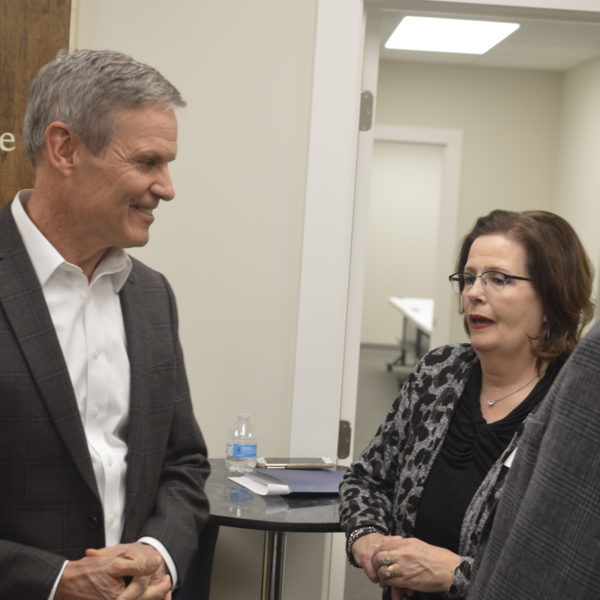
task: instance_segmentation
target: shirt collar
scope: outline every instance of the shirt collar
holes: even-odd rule
[[[55,271],[63,265],[70,265],[35,225],[28,216],[24,208],[32,193],[32,190],[23,190],[18,193],[12,203],[11,208],[12,214],[41,286],[45,285]],[[110,275],[115,293],[119,292],[130,274],[132,267],[131,259],[122,248],[111,248],[105,254],[96,268],[92,277],[92,282],[102,275]],[[79,267],[71,265],[78,269]]]

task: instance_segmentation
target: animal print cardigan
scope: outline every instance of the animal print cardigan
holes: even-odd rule
[[[373,527],[387,535],[413,536],[419,503],[427,478],[444,440],[457,402],[463,393],[473,368],[479,361],[469,344],[445,346],[432,351],[420,360],[404,385],[375,436],[356,462],[349,468],[340,487],[340,522],[347,536],[360,527]],[[506,472],[501,466],[516,446],[522,426],[479,487],[466,512],[461,531],[459,553],[462,560],[455,572],[452,587],[445,595],[450,598],[460,598],[466,595],[471,577],[472,565],[489,517],[496,505]],[[347,557],[356,566],[350,548]]]

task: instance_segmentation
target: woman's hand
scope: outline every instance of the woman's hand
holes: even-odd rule
[[[379,549],[381,542],[385,536],[379,533],[372,533],[359,537],[352,546],[352,552],[355,562],[362,568],[369,579],[374,583],[379,583],[379,577],[375,567],[373,565],[373,557],[375,552]]]
[[[446,549],[428,544],[415,538],[404,538],[397,536],[382,537],[378,547],[372,555],[372,568],[377,574],[379,582],[384,585],[425,592],[445,592],[452,586],[455,568],[460,564],[460,556]]]

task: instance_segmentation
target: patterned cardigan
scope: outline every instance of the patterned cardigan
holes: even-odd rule
[[[356,462],[351,465],[340,487],[340,522],[347,535],[357,528],[371,526],[388,535],[413,536],[418,508],[425,483],[444,440],[457,402],[463,393],[478,358],[469,344],[443,346],[430,352],[420,360],[404,385],[375,436]],[[459,552],[462,560],[455,572],[453,585],[446,595],[451,598],[461,598],[467,594],[473,561],[488,520],[496,504],[504,479],[506,469],[502,469],[503,463],[516,446],[522,426],[481,484],[466,512],[461,532]],[[350,551],[347,557],[356,566]]]

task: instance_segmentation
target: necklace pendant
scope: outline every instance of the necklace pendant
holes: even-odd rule
[[[491,399],[487,399],[487,403],[490,407],[495,406],[493,405],[497,402],[495,400]]]

